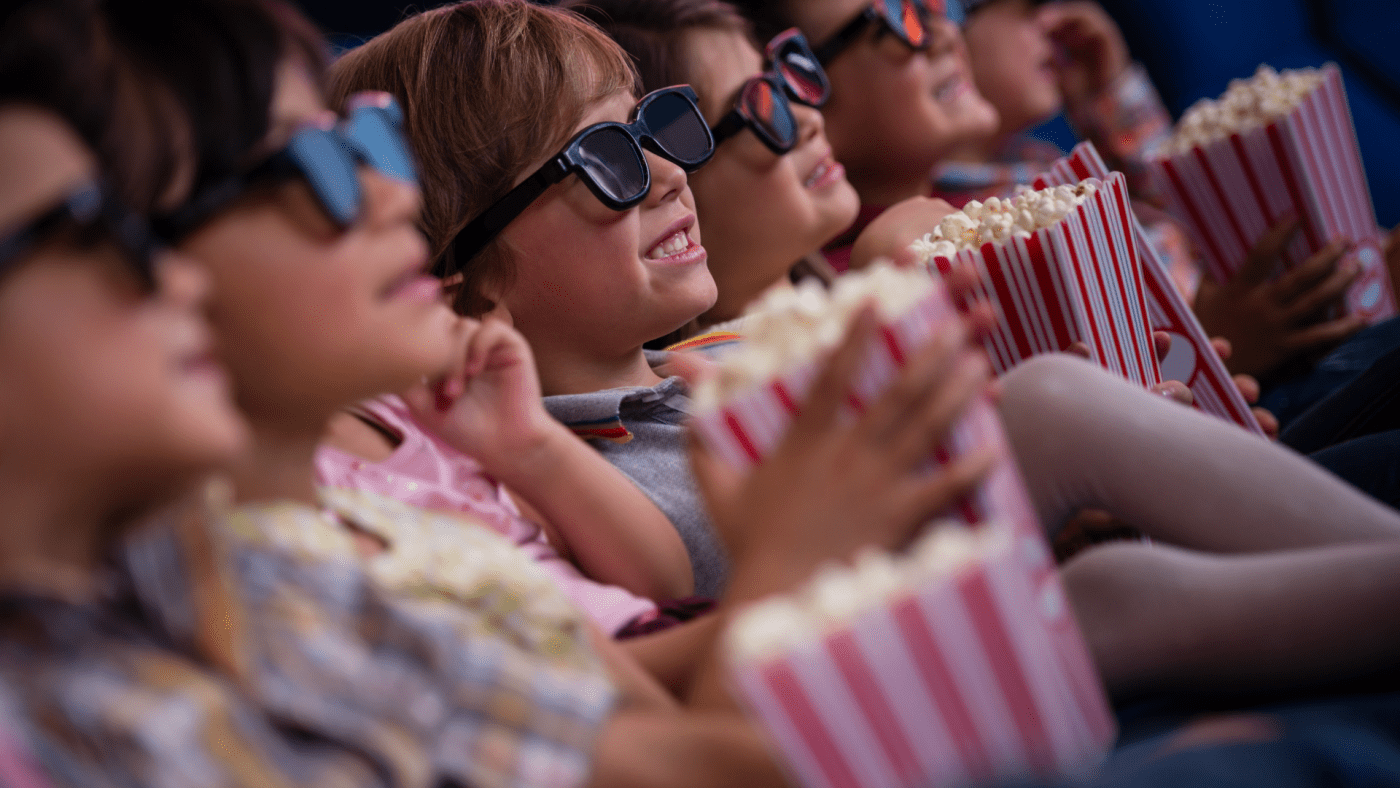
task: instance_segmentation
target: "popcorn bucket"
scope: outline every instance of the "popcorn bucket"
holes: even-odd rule
[[[969,301],[986,300],[998,311],[998,324],[984,344],[995,368],[1001,374],[1034,355],[1065,350],[1076,341],[1088,345],[1092,360],[1118,375],[1146,387],[1162,382],[1147,316],[1134,222],[1123,175],[1116,173],[1097,185],[1096,193],[1055,225],[1023,238],[961,251],[953,259],[934,257],[929,266],[945,274],[957,264],[974,266],[981,280]]]
[[[934,577],[837,627],[830,627],[776,654],[743,659],[730,638],[731,678],[739,696],[762,722],[799,783],[807,788],[913,788],[917,786],[956,786],[984,780],[1030,774],[1045,776],[1079,773],[1099,763],[1115,738],[1115,726],[1101,685],[1055,575],[1038,580],[1023,564],[1008,524],[986,525],[993,547],[955,571]]]
[[[713,412],[698,414],[691,421],[691,427],[714,454],[731,466],[747,470],[758,464],[780,442],[819,371],[819,362],[813,361],[733,399]],[[942,446],[931,447],[930,464],[942,465],[963,454],[987,446],[997,447],[1003,457],[984,482],[948,516],[970,525],[998,518],[1016,525],[1021,533],[1043,544],[1044,535],[1006,441],[1000,420],[992,404],[982,397],[964,414]],[[960,319],[943,285],[935,280],[933,290],[897,320],[882,325],[872,345],[866,350],[846,406],[850,413],[860,412],[893,382],[898,370],[949,321]],[[1054,572],[1048,553],[1038,559],[1041,572]]]
[[[1350,255],[1362,272],[1347,294],[1348,308],[1373,323],[1397,313],[1376,220],[1339,69],[1333,64],[1325,65],[1321,84],[1287,115],[1267,125],[1211,142],[1181,154],[1147,162],[1154,178],[1166,194],[1173,213],[1184,221],[1216,281],[1228,282],[1243,263],[1252,247],[1287,211],[1302,221],[1302,230],[1283,255],[1284,265],[1292,269],[1338,237],[1349,237],[1356,245]]]
[[[1133,214],[1145,299],[1151,330],[1168,332],[1172,339],[1172,348],[1160,367],[1163,379],[1182,381],[1191,389],[1197,409],[1239,425],[1262,436],[1264,433],[1194,313],[1172,281],[1166,268]],[[1091,142],[1082,142],[1069,155],[1055,162],[1049,171],[1038,178],[1033,186],[1038,189],[1061,184],[1075,184],[1086,178],[1109,179],[1110,171]]]

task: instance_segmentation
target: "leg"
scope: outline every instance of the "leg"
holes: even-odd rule
[[[1103,546],[1079,555],[1064,567],[1062,578],[1101,674],[1115,696],[1143,692],[1244,692],[1318,685],[1394,669],[1400,657],[1400,617],[1393,615],[1400,596],[1400,542],[1381,544],[1353,544],[1244,556],[1207,555],[1160,545],[1125,543]]]
[[[1000,411],[1035,505],[1047,529],[1056,530],[1069,516],[1083,508],[1104,509],[1160,541],[1215,552],[1248,552],[1400,538],[1400,514],[1355,490],[1297,454],[1267,442],[1225,422],[1153,396],[1077,358],[1061,354],[1028,361],[1004,377]]]

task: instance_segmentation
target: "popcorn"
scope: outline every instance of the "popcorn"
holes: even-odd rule
[[[1092,178],[1036,190],[1022,185],[1012,198],[969,202],[962,211],[951,215],[910,247],[921,264],[944,275],[956,265],[976,269],[980,280],[965,301],[989,303],[998,315],[998,325],[983,344],[998,375],[1037,354],[1066,351],[1072,343],[1083,343],[1096,363],[1133,382],[1149,387],[1161,381],[1142,294],[1140,263],[1134,236],[1135,228],[1123,175],[1111,174],[1101,181]]]
[[[800,645],[812,643],[850,623],[863,614],[889,604],[892,600],[916,593],[921,587],[951,575],[1010,541],[1009,525],[988,523],[974,531],[962,523],[944,520],[930,526],[928,532],[915,543],[905,555],[897,556],[874,550],[861,553],[852,566],[827,565],[818,571],[803,588],[792,594],[773,597],[750,606],[737,616],[726,635],[730,657],[741,662],[767,660]]]
[[[1187,229],[1211,276],[1218,282],[1229,282],[1260,238],[1286,214],[1300,218],[1302,229],[1282,253],[1283,271],[1294,269],[1335,239],[1346,238],[1353,244],[1343,261],[1360,270],[1346,294],[1346,309],[1374,324],[1398,312],[1383,253],[1383,235],[1378,229],[1339,68],[1330,63],[1318,69],[1278,74],[1264,66],[1252,80],[1233,83],[1221,100],[1199,104],[1183,118],[1175,138],[1145,163],[1171,210]]]
[[[1172,347],[1162,366],[1162,377],[1181,381],[1192,390],[1195,408],[1239,425],[1261,437],[1264,433],[1190,306],[1173,283],[1170,274],[1140,226],[1137,226],[1136,245],[1142,260],[1141,270],[1150,325],[1153,331],[1167,332],[1172,338]],[[1036,187],[1077,182],[1085,173],[1091,177],[1108,178],[1111,172],[1091,142],[1082,142],[1069,155],[1054,162],[1048,172],[1037,177]]]
[[[1222,138],[1263,126],[1291,112],[1324,81],[1322,70],[1311,68],[1278,72],[1267,65],[1260,65],[1254,76],[1249,80],[1237,79],[1231,81],[1226,92],[1217,100],[1202,99],[1188,109],[1179,122],[1172,138],[1163,146],[1162,155],[1174,156]]]
[[[811,788],[911,788],[932,785],[957,785],[1035,773],[1048,776],[1079,772],[1099,762],[1114,739],[1114,725],[1102,688],[1056,576],[1039,574],[1033,562],[1025,562],[1014,524],[992,521],[973,529],[951,522],[936,524],[905,554],[865,553],[850,566],[827,566],[797,591],[757,603],[740,612],[723,636],[735,693],[761,721],[799,784]]]
[[[1063,185],[1037,191],[1022,187],[1012,199],[989,198],[985,203],[970,201],[962,210],[945,217],[933,231],[911,246],[925,264],[938,257],[951,258],[959,251],[978,248],[987,243],[1004,243],[1013,237],[1028,238],[1036,231],[1054,226],[1097,191],[1095,183],[1086,182],[1074,185]]]
[[[809,279],[790,289],[773,290],[747,310],[744,330],[746,341],[730,352],[715,377],[698,385],[691,399],[696,412],[712,411],[721,403],[765,381],[817,358],[823,352],[839,343],[859,306],[872,300],[883,321],[890,321],[906,312],[934,290],[934,282],[925,271],[898,269],[890,265],[879,265],[839,278],[829,292]]]

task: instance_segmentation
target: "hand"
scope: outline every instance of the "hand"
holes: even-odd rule
[[[1247,404],[1254,405],[1258,402],[1262,390],[1257,379],[1250,375],[1236,373],[1232,378],[1237,389]],[[1268,410],[1258,407],[1252,407],[1251,412],[1267,437],[1271,440],[1277,440],[1280,426],[1276,417]],[[1213,337],[1210,341],[1222,361],[1227,361],[1233,353],[1231,343],[1223,337]]]
[[[1099,4],[1090,0],[1071,0],[1045,5],[1040,11],[1038,19],[1047,36],[1058,45],[1061,55],[1057,68],[1065,101],[1071,105],[1091,99],[1108,87],[1130,64],[1129,50],[1118,26]]]
[[[1189,387],[1182,381],[1168,380],[1150,387],[1151,392],[1188,407],[1194,405],[1194,396]],[[1165,359],[1170,350],[1172,339],[1167,332],[1153,331],[1154,350],[1159,364]],[[1093,361],[1089,346],[1082,342],[1073,342],[1066,348],[1065,352]]]
[[[864,349],[873,341],[877,319],[868,307],[857,316],[844,339],[825,364],[785,437],[773,453],[744,479],[697,443],[691,447],[695,476],[717,528],[735,560],[736,573],[741,566],[755,574],[755,562],[768,562],[757,575],[776,590],[788,581],[797,582],[823,562],[847,558],[864,545],[892,547],[908,543],[925,521],[966,494],[984,477],[997,457],[989,450],[971,453],[933,471],[924,465],[932,446],[945,439],[951,427],[987,386],[988,366],[983,354],[967,349],[968,330],[955,322],[915,355],[890,388],[856,419],[838,417]]]
[[[931,232],[944,218],[958,210],[944,200],[925,197],[914,197],[896,204],[885,211],[860,233],[852,247],[850,267],[855,270],[869,266],[876,259],[889,257],[899,267],[912,267],[916,264],[914,254],[908,247],[916,240]]]
[[[479,322],[465,318],[466,324],[458,364],[436,379],[428,379],[402,395],[417,422],[455,447],[481,462],[495,473],[502,463],[524,463],[559,426],[543,408],[541,390],[528,342],[507,323],[490,317]]]
[[[1355,314],[1329,320],[1324,315],[1329,308],[1344,306],[1345,293],[1359,273],[1353,261],[1338,265],[1350,246],[1344,241],[1335,241],[1294,269],[1274,279],[1269,278],[1279,264],[1279,257],[1300,227],[1296,218],[1282,220],[1262,237],[1232,281],[1222,285],[1203,279],[1194,308],[1208,334],[1228,338],[1235,352],[1226,365],[1233,372],[1265,377],[1279,369],[1284,363],[1299,357],[1320,355],[1364,326],[1364,319]]]

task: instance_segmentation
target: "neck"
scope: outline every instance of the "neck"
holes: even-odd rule
[[[584,354],[571,349],[540,347],[533,348],[540,376],[542,392],[546,396],[586,393],[614,388],[654,386],[663,380],[649,366],[640,345],[630,350],[613,355]]]
[[[109,547],[117,523],[123,520],[123,508],[97,492],[89,478],[66,478],[60,481],[52,473],[39,476],[0,472],[0,500],[3,504],[3,525],[0,529],[0,587],[75,601],[91,599],[98,590],[98,570]]]
[[[766,285],[741,292],[737,297],[725,298],[723,291],[716,305],[699,318],[699,324],[702,329],[707,329],[711,326],[740,317],[748,306],[774,290],[792,289],[792,282],[785,277]]]
[[[314,455],[331,414],[327,414],[321,423],[295,425],[252,418],[253,447],[230,471],[237,503],[288,501],[319,505],[314,469]]]
[[[916,167],[894,172],[853,172],[848,168],[848,179],[855,188],[863,205],[890,206],[914,197],[927,197],[931,192],[931,168],[922,170]]]

